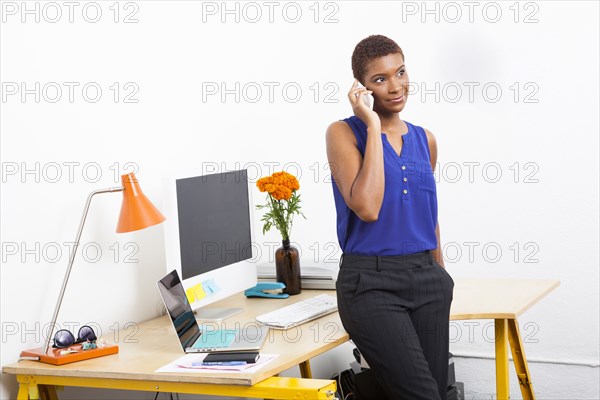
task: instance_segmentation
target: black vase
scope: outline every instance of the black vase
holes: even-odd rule
[[[295,295],[301,293],[301,275],[298,249],[290,245],[290,240],[282,240],[282,247],[278,248],[275,253],[276,271],[276,277],[278,282],[283,282],[286,286],[283,292],[291,295]]]

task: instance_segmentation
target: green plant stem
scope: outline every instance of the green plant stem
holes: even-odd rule
[[[274,225],[276,229],[282,234],[282,240],[289,240],[293,224],[294,214],[298,214],[307,219],[301,211],[300,200],[300,196],[294,191],[289,200],[276,200],[267,192],[267,204],[256,206],[260,209],[267,207],[270,211],[263,216],[263,220],[265,224],[263,228],[263,233],[268,231]]]
[[[276,200],[268,193],[268,197],[270,201],[273,216],[273,220],[277,228],[280,232],[284,240],[289,240],[289,234],[287,230],[286,220],[283,219],[284,209],[282,205],[280,200]]]

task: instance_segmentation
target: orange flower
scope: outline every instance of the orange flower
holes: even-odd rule
[[[274,199],[279,200],[288,200],[291,198],[292,192],[290,189],[285,186],[281,185],[276,185],[276,188],[274,192],[269,192]]]
[[[299,190],[300,186],[298,180],[293,176],[291,176],[292,179],[290,180],[288,188],[289,186],[291,190]]]
[[[290,232],[292,225],[293,215],[298,214],[304,217],[303,213],[301,212],[300,197],[296,192],[300,187],[299,183],[296,177],[286,172],[282,171],[273,173],[271,176],[262,177],[257,181],[256,185],[261,192],[267,192],[267,204],[255,206],[259,209],[267,208],[270,212],[264,215],[262,221],[264,220],[263,233],[267,232],[271,227],[275,227],[281,233],[284,240],[289,240]],[[285,200],[288,204],[283,204],[280,200]]]
[[[273,194],[277,189],[277,186],[270,183],[266,183],[264,187],[265,187],[265,192],[266,190],[269,194]]]
[[[257,181],[257,185],[258,189],[262,192],[265,192],[266,190],[266,185],[271,183],[271,181],[270,177],[263,177]]]
[[[284,186],[292,190],[299,190],[299,183],[295,176],[283,171],[280,172],[276,172],[271,176],[273,183]]]
[[[258,189],[262,192],[268,191],[276,200],[289,200],[293,191],[299,190],[300,186],[296,177],[286,172],[282,171],[273,173],[271,176],[260,178],[257,182]]]

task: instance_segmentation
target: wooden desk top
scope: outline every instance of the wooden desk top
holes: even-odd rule
[[[454,320],[477,319],[516,318],[527,310],[560,285],[560,280],[504,279],[455,279],[455,283],[450,319]]]
[[[177,382],[243,385],[251,385],[266,379],[343,343],[349,339],[343,328],[337,312],[294,328],[284,331],[271,329],[267,338],[260,351],[266,354],[280,354],[279,356],[254,374],[244,373],[195,372],[191,373],[154,373],[156,369],[172,362],[184,354],[168,316],[164,316],[139,324],[137,333],[132,335],[132,329],[119,333],[119,353],[116,354],[59,366],[55,366],[34,361],[23,361],[2,367],[4,373],[117,379],[150,380]],[[251,329],[256,326],[255,316],[321,293],[320,291],[304,290],[301,294],[285,299],[247,298],[242,293],[214,304],[219,307],[244,307],[246,311],[220,323],[208,323],[212,329],[222,329],[246,328],[250,334],[257,331]],[[334,296],[336,291],[325,291]],[[130,340],[123,339],[130,335]]]
[[[243,385],[252,385],[314,357],[347,341],[349,337],[343,328],[338,314],[334,313],[286,331],[271,330],[260,352],[267,354],[280,354],[279,357],[255,373],[154,373],[155,370],[181,357],[183,353],[169,319],[165,316],[139,324],[139,331],[132,336],[130,330],[119,335],[120,354],[107,356],[60,366],[54,366],[33,361],[24,361],[4,366],[3,373],[20,374],[101,378]],[[466,319],[515,318],[536,303],[560,284],[557,280],[522,280],[456,279],[450,319],[455,320]],[[284,299],[247,298],[240,294],[216,303],[220,307],[245,307],[245,312],[220,323],[213,323],[215,328],[241,328],[255,326],[255,316],[322,293],[326,293],[335,296],[335,291],[319,290],[305,290],[299,295]],[[131,340],[124,340],[128,333]]]

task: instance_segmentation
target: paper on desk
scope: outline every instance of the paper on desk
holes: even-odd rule
[[[247,373],[254,373],[267,364],[276,358],[279,354],[260,354],[260,356],[256,363],[251,363],[243,365],[237,365],[231,366],[223,365],[201,366],[192,366],[192,363],[197,362],[202,362],[208,353],[198,353],[196,354],[187,354],[172,362],[156,370],[155,372],[174,372],[178,373],[183,372],[199,373],[213,372],[236,373],[242,372]]]

